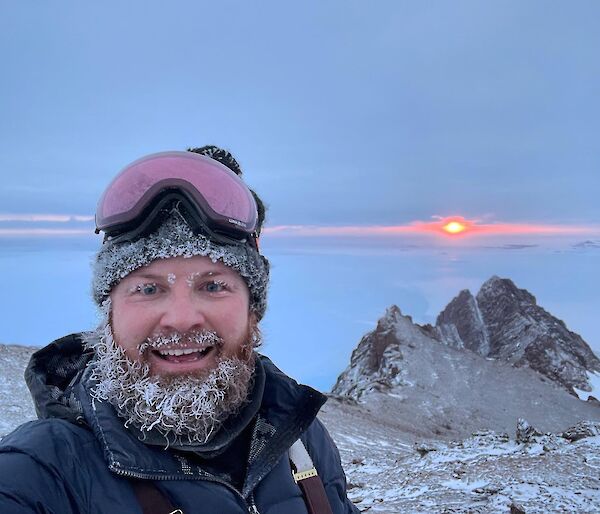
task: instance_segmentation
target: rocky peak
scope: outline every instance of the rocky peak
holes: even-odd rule
[[[335,394],[347,394],[351,396],[359,397],[362,392],[370,388],[378,389],[391,387],[398,378],[398,363],[402,358],[401,345],[406,344],[414,345],[421,339],[431,340],[427,330],[413,323],[411,316],[404,316],[396,305],[392,305],[386,311],[383,317],[379,319],[374,330],[364,335],[352,354],[350,365],[339,377],[332,391]]]
[[[511,280],[494,276],[484,283],[478,292],[476,300],[490,337],[489,356],[498,356],[514,361],[516,357],[521,355],[523,347],[516,348],[515,345],[509,344],[505,337],[505,327],[515,322],[526,322],[532,315],[544,313],[548,317],[552,317],[537,305],[536,298],[526,290],[517,288]]]
[[[581,401],[556,384],[525,366],[517,367],[503,360],[486,358],[465,348],[457,349],[445,344],[438,338],[431,337],[430,330],[414,323],[394,307],[380,319],[374,329],[363,337],[352,355],[350,364],[340,375],[332,391],[334,395],[348,398],[385,417],[385,423],[399,423],[416,432],[451,438],[483,428],[503,431],[512,430],[517,418],[525,417],[540,430],[562,430],[572,422],[583,419],[600,420],[600,409],[590,402]],[[468,292],[460,295],[466,306],[475,299]]]
[[[442,311],[437,318],[435,327],[417,325],[395,305],[388,308],[374,330],[363,337],[352,354],[350,366],[340,375],[333,391],[338,394],[345,394],[356,387],[366,389],[376,383],[378,388],[398,382],[405,348],[434,341],[461,350],[469,350],[483,357],[505,361],[517,367],[529,367],[559,384],[573,394],[576,388],[585,391],[592,391],[588,372],[600,372],[600,361],[579,335],[568,330],[564,322],[554,317],[537,304],[536,298],[527,290],[518,288],[511,280],[494,276],[483,284],[475,297],[469,290],[462,290]]]
[[[588,371],[600,372],[600,361],[579,335],[568,330],[564,322],[554,317],[537,304],[536,298],[527,290],[518,288],[511,280],[494,276],[483,284],[475,298],[467,291],[461,292],[441,313],[436,324],[442,340],[450,346],[467,348],[483,356],[504,360],[518,366],[528,366],[560,384],[574,394],[573,387],[589,392]]]
[[[477,296],[478,301],[495,298],[503,298],[510,300],[509,304],[519,304],[526,305],[531,304],[536,305],[537,303],[535,297],[525,289],[519,289],[510,279],[502,278],[495,275],[482,284]]]
[[[377,330],[381,331],[393,329],[397,323],[403,316],[399,307],[395,305],[391,305],[391,306],[387,308],[383,317],[378,320],[376,331]]]

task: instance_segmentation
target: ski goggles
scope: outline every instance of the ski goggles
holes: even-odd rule
[[[257,249],[257,230],[258,218],[256,202],[250,190],[236,174],[224,165],[209,157],[186,151],[172,151],[148,155],[126,166],[111,182],[100,199],[95,217],[97,234],[103,230],[106,238],[114,242],[130,241],[151,233],[174,207],[183,215],[194,232],[200,233],[221,244],[250,245]]]

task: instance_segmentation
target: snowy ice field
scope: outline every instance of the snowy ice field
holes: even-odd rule
[[[492,275],[507,277],[536,296],[538,302],[582,336],[596,353],[600,355],[600,327],[597,322],[597,313],[600,309],[600,275],[596,272],[600,248],[593,245],[576,247],[574,242],[555,245],[511,246],[426,248],[401,242],[381,244],[358,242],[343,243],[303,240],[265,240],[262,249],[272,262],[272,276],[267,314],[261,325],[265,339],[263,349],[284,371],[298,379],[322,390],[329,390],[349,360],[350,353],[365,332],[372,329],[388,307],[394,303],[418,323],[432,323],[439,312],[461,289],[468,288],[475,291]],[[96,321],[96,313],[90,297],[90,264],[98,241],[88,238],[38,239],[36,240],[0,239],[0,260],[5,294],[0,296],[0,309],[4,321],[0,326],[0,342],[41,346],[65,334],[90,328]]]

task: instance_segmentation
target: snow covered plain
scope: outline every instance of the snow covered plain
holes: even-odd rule
[[[600,513],[600,434],[600,423],[590,424],[588,430],[579,430],[580,434],[590,434],[573,441],[557,435],[534,435],[516,440],[515,435],[497,434],[487,431],[456,441],[444,441],[421,437],[421,430],[406,430],[407,420],[394,419],[393,412],[378,416],[377,412],[347,400],[331,396],[320,415],[338,445],[348,480],[349,496],[363,513],[507,513],[511,512],[542,513]],[[36,418],[22,375],[32,348],[0,345],[0,438],[24,421]]]
[[[573,441],[555,434],[532,436],[527,440],[516,440],[516,435],[482,431],[462,440],[452,441],[421,439],[390,424],[384,425],[358,405],[354,405],[332,398],[325,407],[321,416],[338,444],[348,479],[349,495],[362,512],[393,513],[528,513],[600,513],[600,435],[594,435]],[[600,433],[600,423],[591,423],[591,433]]]

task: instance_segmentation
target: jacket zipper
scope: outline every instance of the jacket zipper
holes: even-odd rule
[[[250,514],[260,514],[260,513],[255,503],[254,497],[254,493],[250,493],[250,497],[249,498],[250,502],[249,509],[248,509]]]
[[[150,480],[203,480],[221,484],[233,492],[243,503],[250,514],[260,514],[260,513],[256,506],[254,499],[253,494],[250,495],[250,503],[245,499],[239,491],[230,484],[223,480],[210,476],[186,476],[174,475],[166,477],[162,475],[153,475],[142,473],[137,473],[121,469],[110,463],[109,469],[113,472],[119,475],[131,478]]]

